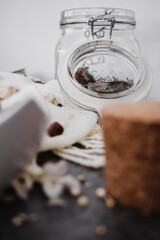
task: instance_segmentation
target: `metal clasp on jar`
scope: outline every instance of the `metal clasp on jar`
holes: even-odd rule
[[[105,15],[101,15],[96,17],[92,17],[87,21],[89,22],[87,22],[90,27],[91,25],[91,34],[94,40],[95,35],[98,38],[104,37],[104,30],[106,30],[106,27],[110,27],[109,37],[111,40],[112,35],[112,31],[116,22],[116,21],[115,17],[114,17],[110,15],[114,10],[114,9],[109,12],[106,10],[104,14]],[[101,26],[101,28],[99,30],[95,31],[95,27],[98,27],[96,26]]]

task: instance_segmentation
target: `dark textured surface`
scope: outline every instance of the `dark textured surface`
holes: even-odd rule
[[[74,175],[83,174],[85,177],[87,182],[91,182],[91,188],[87,189],[83,185],[83,194],[88,196],[90,200],[89,206],[85,208],[80,208],[77,204],[77,199],[72,197],[66,193],[63,195],[63,199],[67,202],[63,208],[48,207],[46,203],[46,199],[41,190],[40,186],[35,186],[30,195],[27,202],[19,200],[13,203],[8,203],[0,202],[0,240],[76,240],[96,240],[100,239],[117,240],[160,240],[160,216],[145,216],[138,212],[131,210],[129,210],[117,205],[113,209],[106,208],[104,201],[98,199],[95,195],[95,189],[100,186],[104,186],[103,174],[102,170],[94,170],[85,168],[74,164],[68,163],[68,171]],[[11,218],[21,212],[30,213],[36,213],[39,217],[38,221],[34,223],[24,223],[24,225],[20,227],[16,227],[11,224]],[[96,226],[100,225],[105,224],[109,230],[105,236],[97,236],[95,232]],[[47,153],[40,156],[39,160],[41,163],[47,158],[51,159],[53,155]]]

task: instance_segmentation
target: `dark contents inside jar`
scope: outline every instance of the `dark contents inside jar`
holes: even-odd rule
[[[128,78],[124,79],[118,79],[117,77],[111,76],[106,76],[106,78],[100,78],[100,77],[95,79],[93,75],[88,71],[88,67],[84,68],[78,68],[74,76],[74,77],[78,83],[79,83],[86,88],[92,91],[94,91],[104,93],[118,93],[127,90],[132,87],[134,83],[133,80]]]
[[[88,72],[88,68],[78,68],[75,74],[75,78],[79,83],[85,87],[87,87],[87,84],[91,83],[95,83],[96,82],[93,76]]]

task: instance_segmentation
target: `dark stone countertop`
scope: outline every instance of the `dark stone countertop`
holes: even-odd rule
[[[47,200],[42,191],[40,186],[36,185],[29,195],[28,201],[17,200],[12,203],[7,203],[0,200],[0,240],[77,240],[99,240],[97,239],[106,240],[160,240],[160,216],[146,216],[134,210],[125,208],[117,204],[114,208],[107,208],[103,200],[98,199],[95,195],[95,191],[97,187],[104,187],[104,182],[103,169],[95,170],[79,166],[71,163],[67,163],[68,167],[68,172],[76,176],[79,174],[84,174],[86,181],[91,183],[91,188],[87,189],[83,184],[82,190],[83,194],[89,197],[90,203],[88,207],[84,208],[77,205],[77,198],[70,196],[67,192],[63,194],[63,198],[66,202],[64,207],[51,207],[47,206],[46,201]],[[21,227],[12,226],[11,219],[21,212],[30,213],[36,213],[39,217],[37,221],[33,223],[29,222],[25,222]],[[98,225],[106,225],[108,230],[106,235],[102,236],[97,236],[95,230]],[[51,153],[44,153],[39,155],[39,160],[41,163],[45,160],[54,158]]]

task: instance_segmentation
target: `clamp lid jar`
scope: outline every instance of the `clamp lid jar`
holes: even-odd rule
[[[56,52],[56,60],[57,64],[56,69],[56,78],[58,78],[62,90],[68,99],[83,107],[93,110],[98,110],[106,104],[111,103],[143,100],[149,93],[151,86],[151,73],[147,62],[140,52],[139,48],[139,44],[134,34],[134,30],[136,25],[134,12],[130,10],[103,8],[89,8],[85,9],[75,9],[62,12],[60,25],[61,24],[62,35],[57,45]]]

